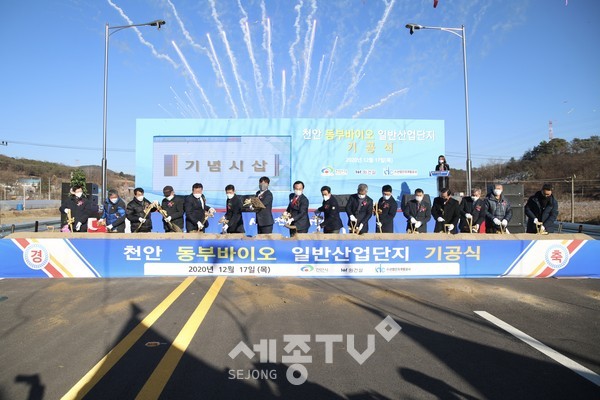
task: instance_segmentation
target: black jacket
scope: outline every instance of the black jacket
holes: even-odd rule
[[[170,222],[183,230],[184,217],[184,197],[176,195],[170,200],[164,198],[161,203],[161,206],[171,218]],[[167,223],[165,222],[163,217],[163,223],[165,232],[170,232],[171,230]]]
[[[367,196],[363,199],[359,199],[358,194],[355,193],[349,197],[346,206],[346,212],[348,216],[348,226],[350,226],[350,216],[353,215],[357,218],[357,226],[358,228],[362,223],[363,227],[360,233],[368,233],[368,222],[373,214],[373,200]]]
[[[256,211],[256,222],[259,227],[269,226],[274,224],[274,221],[272,213],[273,196],[270,190],[263,191],[265,192],[257,191],[256,195],[261,201],[265,207],[265,208]]]
[[[127,218],[131,223],[131,232],[150,232],[152,231],[151,212],[158,210],[154,207],[152,207],[150,213],[145,217],[146,221],[140,227],[140,223],[139,218],[143,218],[145,215],[145,209],[152,203],[144,197],[142,203],[135,198],[127,204],[127,208],[126,212]]]
[[[73,228],[75,232],[76,226],[80,221],[81,225],[79,232],[87,232],[87,226],[88,218],[95,217],[95,212],[93,205],[89,199],[84,196],[78,199],[75,195],[71,195],[62,201],[60,208],[60,212],[63,213],[65,209],[71,209],[71,217],[74,218]]]
[[[290,202],[286,210],[291,216],[294,220],[291,225],[295,225],[298,231],[307,231],[310,226],[310,222],[308,216],[309,201],[307,197],[303,194],[299,195],[296,201],[293,200],[297,197],[292,193],[289,197]]]
[[[245,233],[244,225],[242,215],[242,202],[240,196],[234,195],[232,199],[227,199],[226,206],[226,211],[225,218],[228,222],[227,223],[228,226],[227,233]]]
[[[465,216],[467,214],[471,214],[473,218],[472,219],[472,226],[479,225],[480,227],[485,219],[485,206],[486,204],[484,199],[480,198],[475,202],[473,200],[470,196],[464,196],[460,204],[460,231],[463,232],[470,233],[469,229],[469,225],[468,221]]]
[[[558,202],[552,194],[549,198],[545,199],[541,191],[538,191],[537,193],[529,198],[525,206],[525,213],[528,217],[527,226],[527,233],[538,233],[533,219],[537,218],[539,222],[542,222],[546,231],[549,233],[554,233],[554,222],[556,221],[558,214]],[[545,200],[547,202],[544,207]]]
[[[453,198],[449,198],[446,204],[441,197],[436,197],[434,200],[431,213],[433,218],[435,219],[435,223],[434,232],[445,232],[444,227],[445,224],[453,224],[455,228],[457,228],[460,215],[459,206],[459,202]],[[443,222],[436,221],[440,217],[444,218]]]
[[[333,231],[341,229],[343,225],[339,213],[340,211],[338,201],[332,194],[330,199],[326,201],[324,200],[321,207],[318,208],[317,211],[323,213],[324,221],[319,225],[326,231]]]
[[[379,221],[382,225],[381,230],[382,233],[394,233],[393,225],[394,219],[397,213],[398,206],[396,201],[392,196],[388,201],[383,197],[381,197],[378,202],[378,208],[380,211],[379,217]],[[379,229],[376,229],[376,232],[379,232]]]
[[[204,228],[202,230],[204,233],[205,228],[209,226],[208,220],[204,222],[206,213],[211,208],[205,203],[207,202],[203,194],[200,199],[196,199],[192,193],[185,198],[184,203],[184,207],[186,218],[186,231],[188,232],[197,231],[198,229],[197,223],[200,221],[204,224]],[[203,202],[204,206],[201,206]]]
[[[497,200],[493,193],[489,193],[485,200],[486,204],[486,233],[496,233],[499,229],[498,225],[494,224],[493,220],[496,218],[501,219],[499,220],[506,219],[509,223],[512,218],[512,211],[510,203],[505,198],[502,194]]]
[[[408,232],[411,228],[410,218],[414,218],[423,224],[416,230],[420,233],[427,233],[427,223],[431,218],[431,205],[425,199],[419,203],[414,199],[408,201],[404,210],[403,209],[403,214],[407,219],[407,230]]]

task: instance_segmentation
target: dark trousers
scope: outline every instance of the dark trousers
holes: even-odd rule
[[[273,225],[261,226],[259,224],[258,229],[258,234],[271,234],[273,230]]]
[[[323,233],[324,232],[326,234],[338,234],[340,230],[339,229],[335,230],[324,229]]]
[[[296,233],[308,233],[308,228],[304,229],[290,229],[290,237],[292,237],[296,235]]]

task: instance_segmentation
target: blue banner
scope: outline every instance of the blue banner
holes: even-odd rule
[[[98,234],[89,238],[68,238],[35,236],[0,240],[0,252],[3,261],[0,270],[1,278],[54,277],[132,277],[155,276],[208,276],[215,275],[240,276],[350,277],[573,277],[600,277],[597,261],[600,245],[598,241],[581,239],[543,240],[526,240],[514,239],[496,240],[421,238],[414,240],[403,234],[396,240],[379,239],[366,237],[328,240],[265,239],[214,237],[182,239],[178,237],[167,238],[163,235],[145,234],[139,239]]]

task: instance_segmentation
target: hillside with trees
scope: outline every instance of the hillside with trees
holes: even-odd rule
[[[524,185],[524,198],[538,191],[543,183],[551,183],[554,187],[554,194],[567,209],[570,214],[571,199],[575,199],[575,221],[600,224],[600,136],[592,136],[586,139],[575,138],[570,142],[560,138],[540,142],[540,144],[527,151],[518,159],[513,158],[506,162],[491,162],[480,167],[472,169],[472,187],[480,187],[485,191],[492,183],[520,183]],[[465,170],[455,169],[452,173],[452,189],[458,192],[466,186]]]
[[[22,196],[22,190],[18,182],[19,179],[26,178],[40,178],[41,183],[41,187],[33,193],[27,194],[32,198],[40,198],[47,199],[50,188],[51,199],[60,199],[61,186],[63,182],[70,182],[72,173],[77,170],[81,170],[85,176],[87,182],[92,183],[101,184],[101,168],[98,166],[83,166],[75,167],[62,164],[28,159],[20,158],[14,158],[0,155],[0,198],[4,199],[4,188],[6,188],[6,197],[9,199],[14,196]],[[134,175],[108,170],[107,172],[108,188],[116,188],[124,195],[128,193],[128,188],[134,185]]]

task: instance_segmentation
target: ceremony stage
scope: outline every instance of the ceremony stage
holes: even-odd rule
[[[489,235],[479,234],[403,234],[327,235],[318,233],[300,234],[291,239],[278,234],[247,237],[241,234],[228,235],[168,233],[108,234],[43,232],[13,234],[0,241],[0,256],[2,260],[0,278],[125,277],[166,276],[239,276],[341,278],[433,278],[519,277],[523,278],[600,277],[600,242],[584,234],[557,234],[543,235],[521,234]]]

